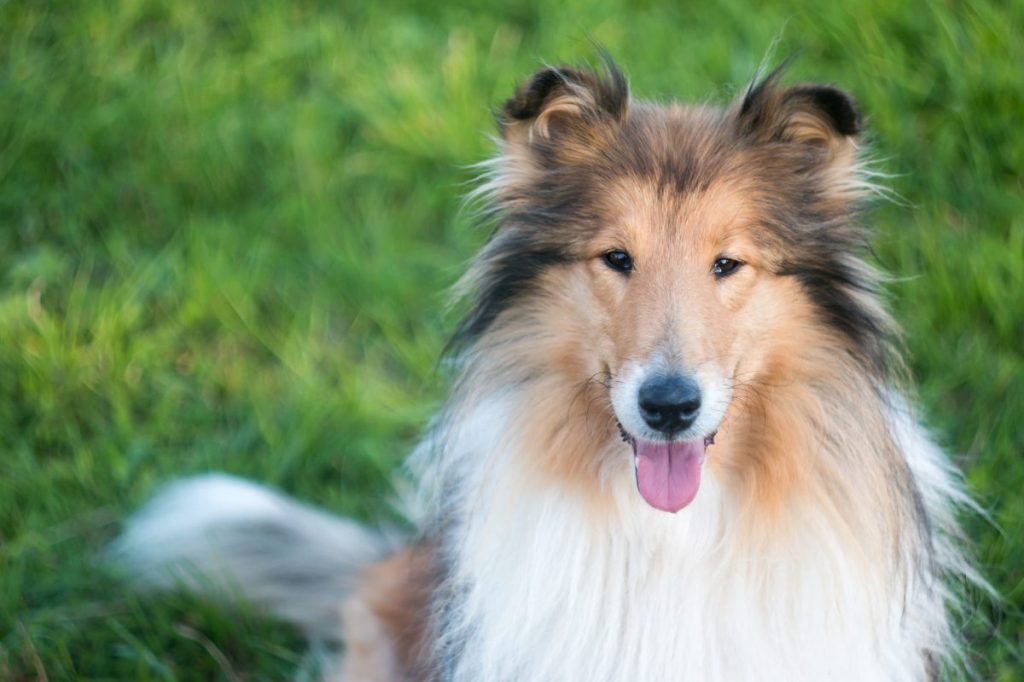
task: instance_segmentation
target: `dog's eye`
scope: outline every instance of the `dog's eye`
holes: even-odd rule
[[[607,252],[603,255],[603,259],[606,265],[612,269],[627,274],[633,270],[633,261],[631,256],[626,252],[622,250],[612,250]]]
[[[718,278],[722,278],[733,274],[742,264],[741,262],[730,258],[720,257],[715,262],[713,266],[713,273]]]

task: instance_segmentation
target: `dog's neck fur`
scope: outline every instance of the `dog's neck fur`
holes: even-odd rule
[[[535,371],[512,383],[462,381],[462,405],[434,442],[443,452],[438,489],[464,491],[443,501],[445,578],[440,592],[438,666],[451,680],[650,679],[925,679],[948,638],[944,595],[928,567],[919,532],[923,504],[950,523],[948,491],[956,491],[934,448],[901,405],[891,404],[865,373],[834,363],[807,373],[818,382],[787,381],[738,400],[707,460],[705,480],[694,504],[674,516],[648,508],[635,490],[629,453],[609,425],[586,423],[551,410],[551,403],[538,397],[538,389],[552,401],[579,400],[579,384]],[[594,470],[569,477],[556,465],[567,442],[579,443],[582,432]],[[481,385],[515,386],[490,394],[478,393]],[[564,439],[561,431],[584,429]]]

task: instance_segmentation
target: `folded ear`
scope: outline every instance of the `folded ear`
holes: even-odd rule
[[[830,85],[814,84],[802,84],[787,88],[780,87],[778,81],[782,70],[778,70],[748,90],[737,110],[736,121],[741,132],[763,142],[792,142],[831,149],[842,148],[853,142],[862,130],[862,118],[852,96]]]
[[[547,67],[538,71],[524,84],[519,87],[514,96],[505,102],[499,120],[502,136],[508,142],[552,141],[575,137],[581,140],[591,140],[601,130],[624,120],[628,110],[629,90],[626,78],[610,59],[606,59],[603,73],[572,67]]]

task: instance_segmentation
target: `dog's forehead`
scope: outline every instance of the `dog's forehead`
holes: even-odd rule
[[[747,167],[741,175],[734,171],[746,165],[744,150],[731,126],[727,112],[713,107],[673,105],[639,105],[601,158],[600,167],[593,177],[604,188],[598,188],[598,196],[606,196],[626,211],[659,207],[663,210],[678,210],[688,205],[695,206],[699,199],[729,193],[738,196],[756,175],[756,169]]]
[[[637,105],[621,129],[614,143],[615,149],[611,157],[621,164],[624,172],[653,182],[660,193],[677,194],[705,190],[728,166],[729,160],[735,156],[738,144],[726,111],[711,106],[655,105],[642,103]]]
[[[634,237],[663,245],[712,236],[733,226],[756,222],[757,173],[745,161],[742,147],[728,125],[727,112],[709,107],[647,105],[636,111],[616,141],[616,147],[607,157],[614,166],[606,173],[597,175],[603,185],[597,195],[609,219],[608,224],[611,230],[624,230]]]
[[[603,200],[608,219],[604,223],[604,231],[623,237],[636,247],[646,245],[651,249],[667,249],[702,241],[727,239],[746,226],[757,223],[756,208],[757,204],[743,183],[732,182],[724,176],[709,182],[706,186],[684,190],[668,189],[656,178],[640,176],[621,176],[610,183]]]

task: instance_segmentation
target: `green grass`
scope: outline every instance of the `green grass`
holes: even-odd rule
[[[282,679],[299,667],[303,643],[295,633],[254,616],[227,616],[187,598],[141,599],[127,594],[96,559],[122,519],[161,482],[190,472],[223,470],[262,480],[338,512],[371,518],[389,514],[387,479],[444,393],[436,358],[454,321],[443,313],[445,292],[485,236],[458,213],[472,164],[489,153],[490,111],[540,63],[593,59],[595,40],[617,55],[641,97],[728,100],[743,86],[777,36],[780,56],[800,50],[790,78],[833,81],[855,92],[868,116],[874,149],[902,202],[876,211],[878,259],[901,278],[891,286],[892,304],[903,323],[926,414],[997,525],[969,520],[982,566],[1006,600],[1001,608],[982,604],[970,632],[984,680],[1024,680],[1024,359],[1024,135],[1024,4],[1019,0],[918,4],[871,0],[843,6],[818,1],[681,3],[565,0],[451,4],[421,1],[216,3],[83,0],[75,3],[0,3],[0,679]]]

